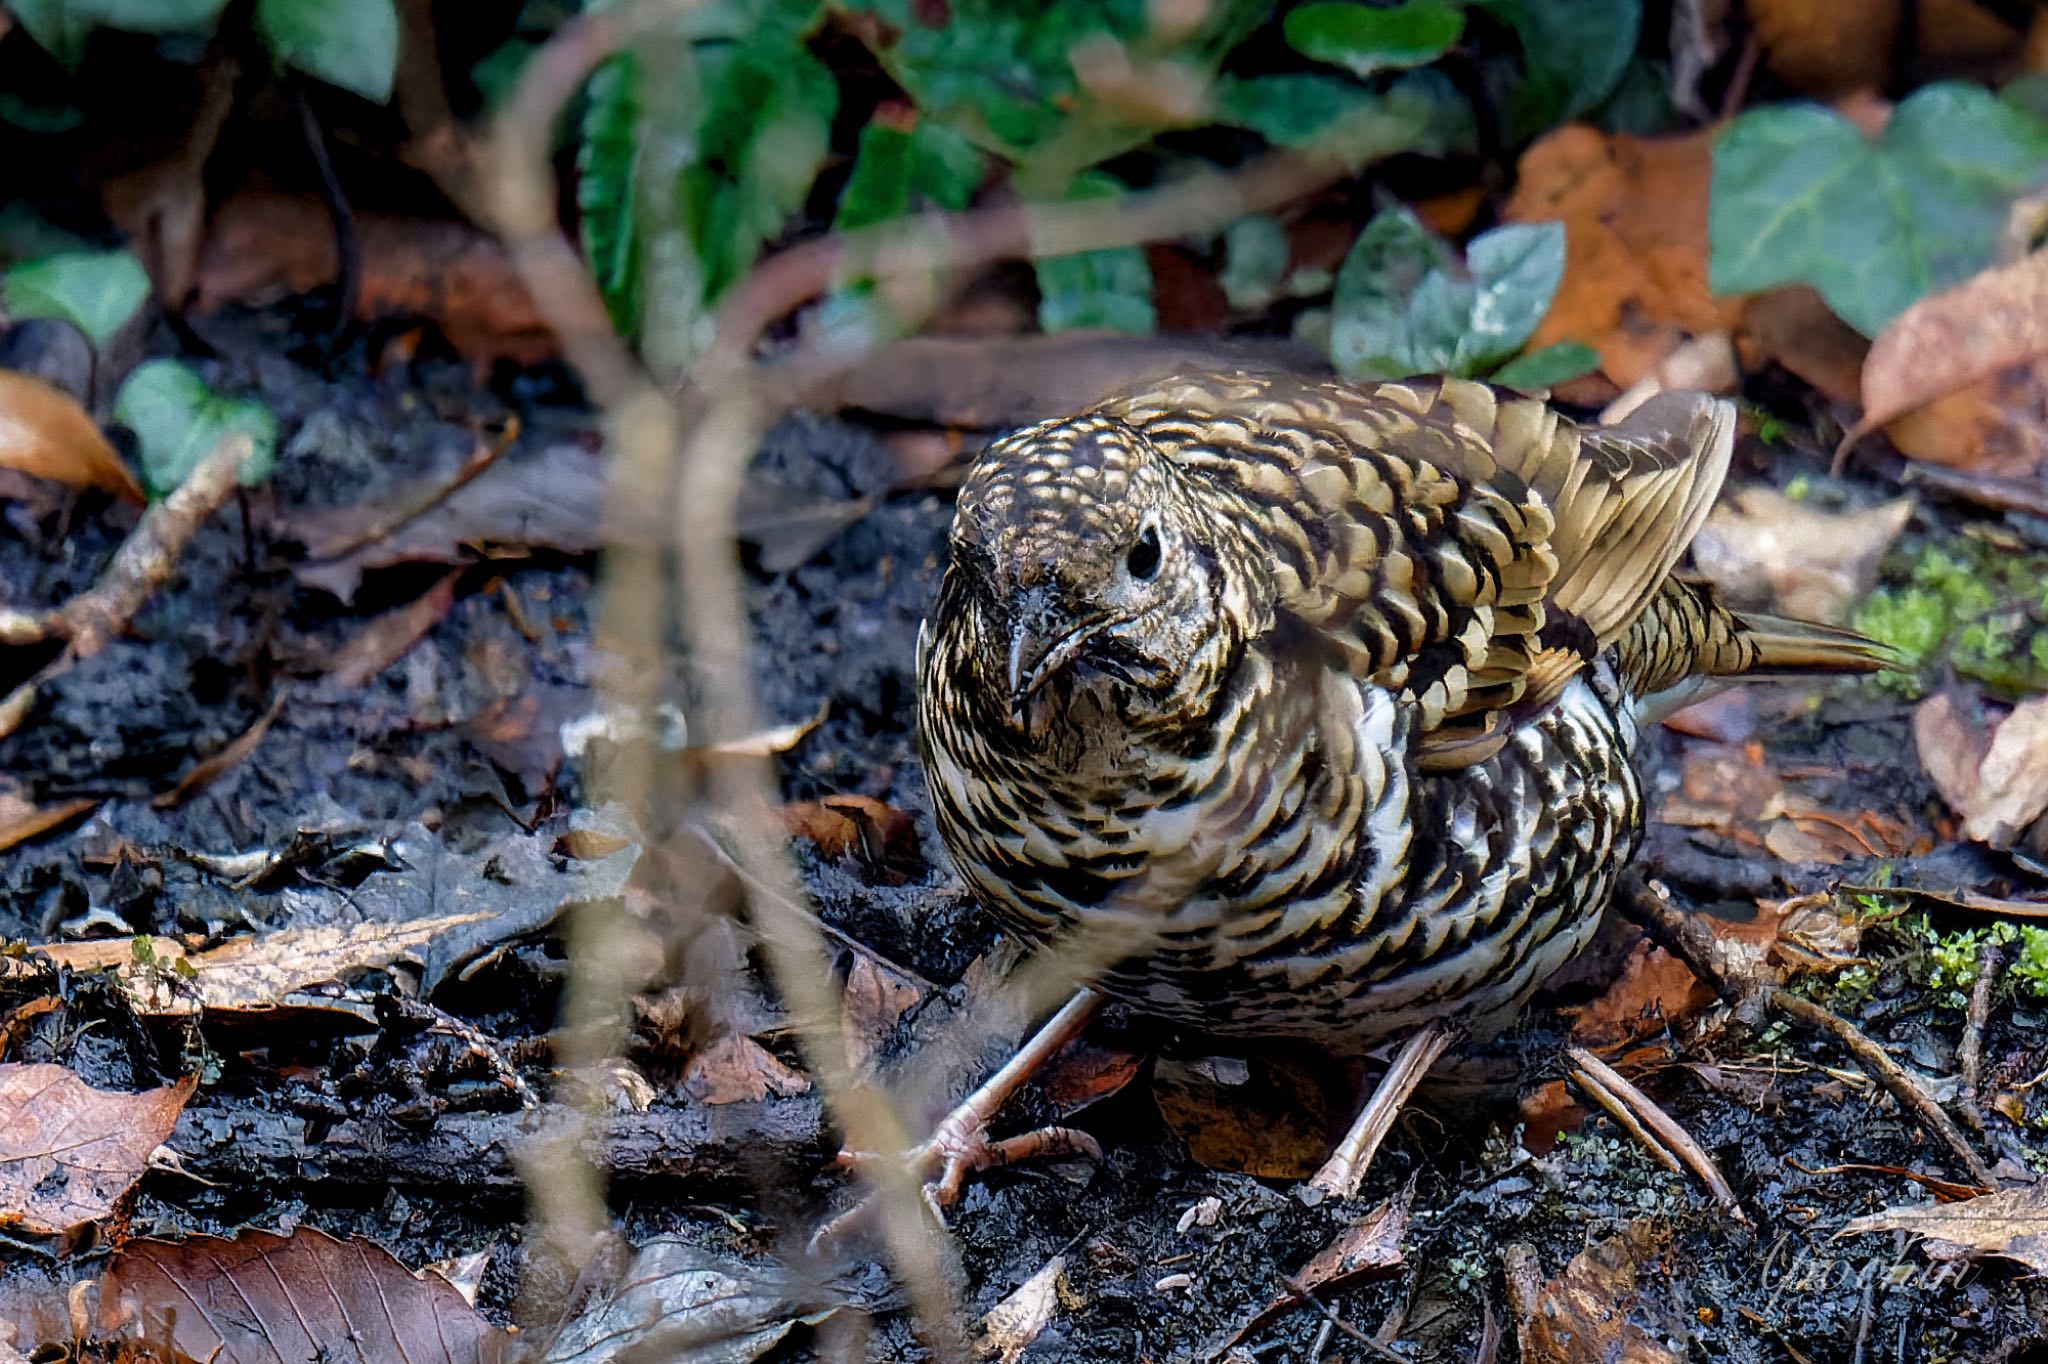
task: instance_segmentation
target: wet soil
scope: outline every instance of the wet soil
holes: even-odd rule
[[[559,381],[533,377],[486,391],[461,367],[415,364],[372,377],[358,359],[296,359],[297,320],[272,312],[214,323],[202,371],[220,389],[262,396],[287,433],[277,476],[210,522],[128,636],[46,683],[25,723],[0,743],[0,781],[42,804],[90,796],[92,814],[0,856],[0,938],[26,944],[133,933],[204,935],[427,919],[460,902],[503,910],[491,932],[350,981],[369,1014],[295,1008],[254,1017],[141,1020],[93,973],[65,974],[61,1008],[20,1029],[7,1060],[59,1060],[103,1088],[142,1088],[196,1069],[204,1081],[171,1141],[192,1177],[150,1173],[126,1224],[131,1235],[307,1225],[374,1238],[410,1265],[495,1248],[480,1305],[499,1320],[574,1308],[574,1268],[525,1257],[520,1151],[557,1097],[547,1046],[565,977],[560,912],[620,895],[620,879],[560,851],[586,791],[560,727],[593,710],[594,557],[576,538],[371,569],[345,595],[307,580],[302,528],[320,509],[408,505],[514,414],[522,427],[506,465],[542,480],[590,453],[590,422]],[[1207,1046],[1113,1018],[1101,1037],[1141,1051],[1136,1080],[1070,1119],[1101,1139],[1102,1165],[1026,1167],[979,1176],[951,1215],[964,1317],[974,1321],[1056,1256],[1064,1261],[1058,1312],[1021,1357],[1027,1361],[1473,1359],[1496,1330],[1514,1357],[1503,1252],[1525,1242],[1552,1276],[1591,1244],[1637,1229],[1660,1248],[1618,1310],[1669,1357],[1728,1361],[2048,1359],[2048,1290],[2006,1265],[1939,1272],[1898,1238],[1835,1235],[1850,1218],[1917,1197],[1897,1168],[1955,1178],[1941,1152],[1830,1043],[1774,1025],[1672,1030],[1638,1078],[1728,1171],[1751,1221],[1742,1226],[1598,1116],[1553,1143],[1524,1137],[1516,1101],[1563,1075],[1564,1005],[1597,996],[1635,936],[1617,925],[1600,955],[1490,1049],[1481,1082],[1423,1098],[1389,1142],[1355,1203],[1304,1208],[1285,1181],[1205,1169],[1159,1112],[1154,1057],[1183,1077]],[[885,856],[797,847],[805,883],[851,970],[855,944],[933,984],[932,1017],[956,1007],[997,936],[959,889],[933,832],[910,734],[916,632],[941,569],[950,503],[944,490],[905,489],[881,430],[802,415],[775,430],[756,472],[795,497],[878,500],[876,507],[794,570],[750,569],[762,707],[774,721],[824,720],[780,761],[789,799],[867,795],[908,816],[912,836]],[[654,1106],[603,1127],[614,1207],[629,1242],[665,1232],[724,1253],[798,1260],[807,1230],[851,1197],[815,1094],[707,1106],[652,1066]],[[1930,828],[1938,803],[1914,760],[1907,701],[1853,686],[1814,707],[1790,692],[1761,696],[1751,739],[1815,803]],[[1709,830],[1662,826],[1645,854],[1692,908],[1742,918],[1766,898],[1889,874],[1906,883],[1983,884],[2007,870],[1937,841],[1931,853],[1794,866]],[[93,582],[133,514],[87,495],[1,505],[0,578],[12,607],[52,606]],[[1233,1341],[1320,1249],[1368,1210],[1412,1185],[1413,1210],[1400,1267],[1305,1303]],[[794,1331],[765,1357],[927,1358],[900,1293],[857,1251],[836,1289],[860,1307],[857,1331]],[[1859,1021],[1926,1076],[1950,1076],[1962,1019],[1883,971]],[[454,574],[446,616],[365,686],[337,683],[330,664],[349,638]],[[1985,1055],[2005,1072],[2041,1069],[2041,1011],[2007,1001],[1995,1009]],[[63,1262],[28,1243],[0,1250],[0,1273],[15,1293],[93,1268],[92,1246]],[[275,707],[254,752],[178,804],[159,798]],[[391,1001],[420,1001],[473,1028],[498,1054],[482,1061]],[[1672,797],[1701,739],[1665,739],[1658,788]],[[42,665],[46,651],[0,654],[0,694]],[[1993,1154],[2039,1169],[2039,1149],[2008,1125]],[[887,1049],[896,1067],[917,1066],[916,1016]],[[274,854],[254,879],[221,868],[248,854]],[[526,1109],[502,1077],[509,1068],[543,1101]]]

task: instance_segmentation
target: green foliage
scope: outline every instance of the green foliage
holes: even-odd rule
[[[1508,226],[1484,234],[1470,242],[1462,269],[1453,250],[1404,208],[1379,213],[1355,241],[1337,278],[1329,346],[1337,370],[1348,378],[1396,378],[1418,373],[1440,373],[1471,377],[1488,374],[1516,353],[1542,318],[1563,275],[1564,231],[1560,223]],[[1531,360],[1539,369],[1580,356]]]
[[[1284,228],[1271,215],[1254,215],[1235,222],[1224,233],[1225,263],[1218,280],[1231,307],[1249,309],[1266,306],[1279,296],[1288,272],[1290,248]]]
[[[204,33],[213,29],[226,0],[10,0],[7,9],[38,44],[67,65],[76,65],[83,56],[87,40],[95,29],[109,28],[146,33]]]
[[[1397,4],[1378,6],[1337,1],[1304,4],[1288,12],[1283,23],[1284,39],[1297,51],[1313,60],[1343,67],[1362,78],[1387,69],[1403,69],[1427,64],[1447,52],[1463,33],[1465,18],[1462,8],[1442,0],[1407,0]]]
[[[1559,123],[1583,117],[1601,106],[1618,88],[1636,49],[1642,23],[1642,0],[1477,0],[1477,7],[1513,28],[1523,50],[1523,64],[1504,101],[1510,139],[1520,141]]]
[[[928,120],[921,120],[908,132],[873,122],[862,131],[852,175],[841,195],[834,224],[839,229],[857,228],[911,213],[920,200],[946,210],[964,209],[985,170],[982,156],[960,132]]]
[[[1040,294],[1038,313],[1041,327],[1048,332],[1081,328],[1100,328],[1146,335],[1155,329],[1151,270],[1140,247],[1124,246],[1038,260],[1035,265]],[[1122,186],[1109,176],[1091,172],[1076,182],[1069,199],[1109,199],[1122,192]]]
[[[1593,372],[1600,363],[1599,353],[1583,343],[1566,341],[1554,343],[1511,359],[1492,374],[1491,381],[1503,386],[1527,392],[1546,389]]]
[[[1943,663],[2010,696],[2048,690],[2048,553],[2001,553],[1971,541],[1959,539],[1923,548],[1902,579],[1878,588],[1858,610],[1852,623],[1857,629],[1890,646],[1900,657],[1897,671],[1880,676],[1879,683],[1918,695]]]
[[[116,333],[137,315],[150,294],[150,279],[136,256],[126,251],[68,251],[17,264],[0,277],[0,298],[4,298],[4,312],[10,319],[55,318],[75,325],[97,348],[103,348]]]
[[[1881,136],[1872,142],[1844,118],[1818,105],[1796,104],[1756,108],[1734,121],[1716,142],[1710,210],[1710,281],[1718,293],[1754,292],[1792,283],[1811,284],[1846,322],[1871,336],[1917,299],[1963,280],[1987,265],[2010,202],[2048,174],[2048,122],[1975,86],[1949,83],[1925,87],[1897,105]]]
[[[398,53],[398,22],[393,0],[257,0],[254,19],[258,34],[278,61],[379,104],[389,99]]]
[[[2048,928],[2001,919],[1981,928],[1967,928],[1944,933],[1937,929],[1925,914],[1902,919],[1901,928],[1919,952],[1923,977],[1940,1005],[1961,1011],[1967,1007],[1969,995],[1981,969],[1982,951],[1987,944],[2011,949],[2005,970],[2014,990],[2035,999],[2048,998]]]
[[[238,430],[251,438],[255,452],[243,471],[242,483],[253,487],[268,479],[274,467],[280,426],[274,414],[258,400],[233,398],[214,392],[193,370],[176,360],[161,359],[145,362],[129,375],[116,398],[113,416],[137,436],[143,482],[153,498],[162,496],[178,486],[200,460],[210,453],[223,437]]]
[[[256,0],[252,22],[263,44],[280,62],[381,104],[388,99],[396,65],[398,33],[394,0]],[[9,9],[38,43],[68,65],[78,64],[91,33],[99,27],[154,34],[208,34],[219,22],[226,0],[14,0]]]

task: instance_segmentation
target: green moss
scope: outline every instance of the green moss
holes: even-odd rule
[[[1883,676],[1880,683],[1916,696],[1925,690],[1941,663],[2011,696],[2048,689],[2048,557],[2048,553],[2018,553],[1970,539],[1957,537],[1921,548],[1917,556],[1891,565],[1885,582],[1856,612],[1854,627],[1891,646],[1899,655],[1901,670]]]

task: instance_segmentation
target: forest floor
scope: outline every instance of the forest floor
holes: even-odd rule
[[[571,907],[630,901],[635,857],[568,735],[596,712],[598,442],[588,414],[540,378],[487,394],[462,367],[409,364],[384,375],[303,356],[296,318],[280,310],[216,321],[203,371],[217,390],[260,395],[288,432],[276,476],[208,521],[128,633],[39,681],[32,710],[0,743],[0,794],[69,818],[0,855],[0,939],[25,946],[0,984],[7,1061],[59,1064],[107,1091],[202,1077],[126,1211],[131,1237],[305,1227],[371,1239],[412,1268],[488,1251],[477,1307],[541,1344],[622,1292],[605,1267],[549,1259],[528,1227],[527,1181],[569,1089],[553,1062]],[[1065,1069],[1092,1103],[1040,1086],[1004,1124],[1060,1115],[1101,1140],[1103,1163],[1024,1166],[977,1176],[950,1215],[961,1313],[996,1357],[1034,1361],[1489,1359],[1532,1331],[1583,1331],[1613,1359],[2048,1360],[2048,1289],[2013,1262],[1933,1260],[1896,1231],[1843,1235],[1846,1224],[1970,1178],[1834,1041],[1774,1017],[1738,1018],[1621,922],[1511,1032],[1418,1101],[1351,1204],[1303,1207],[1291,1184],[1344,1113],[1356,1076],[1299,1053],[1232,1057],[1112,1014]],[[942,477],[905,482],[903,429],[800,415],[777,426],[753,475],[791,515],[759,532],[749,571],[761,710],[807,731],[778,758],[801,871],[879,1065],[914,1074],[922,1047],[999,973],[997,936],[964,895],[933,832],[911,734],[917,628],[937,586],[951,504]],[[1820,694],[1767,686],[1658,741],[1654,786],[1663,812],[1643,859],[1683,905],[1766,956],[1797,939],[1805,992],[1849,1015],[1939,1097],[1953,1099],[1971,981],[1937,989],[1928,964],[1972,927],[1968,911],[1840,885],[2025,890],[2026,868],[1960,842],[1915,754],[1912,699],[1863,682]],[[813,1256],[807,1236],[857,1192],[832,1161],[840,1143],[766,988],[748,987],[728,1071],[691,1061],[662,999],[641,1000],[615,1098],[592,1137],[625,1247],[660,1245],[740,1296],[684,1304],[717,1329],[672,1359],[921,1358],[927,1349],[901,1291],[859,1242]],[[11,605],[53,606],[92,586],[134,520],[123,506],[70,493],[7,503],[0,567]],[[2040,1170],[2044,1005],[2006,986],[1983,1027],[1978,1147],[1994,1168]],[[1688,1129],[1734,1184],[1740,1221],[1688,1174],[1668,1171],[1565,1080],[1569,1042],[1602,1050]],[[35,946],[173,939],[192,957],[246,934],[262,954],[238,1007],[142,1007],[135,960],[39,959]],[[60,1247],[25,1237],[0,1249],[0,1309],[24,1354],[68,1336],[61,1286],[101,1268],[91,1236]],[[1872,506],[1896,488],[1808,457],[1763,459],[1748,439],[1737,482],[1803,477],[1828,507]],[[1348,1276],[1310,1266],[1326,1245],[1389,1228],[1399,1250]],[[1970,514],[1927,498],[1888,571],[1957,533]],[[52,646],[0,653],[0,696],[51,663]],[[437,497],[515,417],[517,438],[481,478]],[[787,540],[789,523],[835,525],[832,507],[859,507],[821,547]],[[547,1344],[548,1358],[614,1358],[568,1333]],[[159,963],[150,983],[175,997],[180,973]]]

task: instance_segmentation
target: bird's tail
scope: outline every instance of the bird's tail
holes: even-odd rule
[[[1736,681],[1781,679],[1816,675],[1873,673],[1893,665],[1885,646],[1856,632],[1815,622],[1731,609],[1718,602],[1710,585],[1690,579],[1670,578],[1616,646],[1620,668],[1647,719],[1657,718]]]

